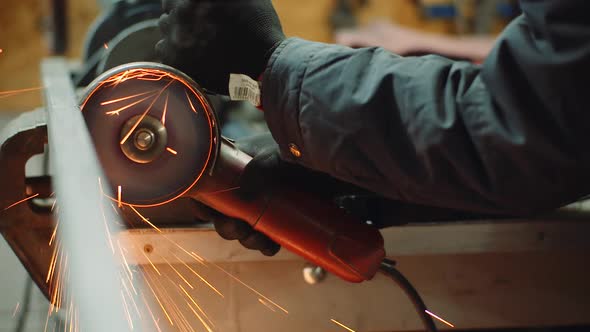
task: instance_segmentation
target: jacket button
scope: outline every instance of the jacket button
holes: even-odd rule
[[[298,146],[292,143],[288,145],[290,153],[294,156],[294,157],[299,158],[303,155],[302,154]]]

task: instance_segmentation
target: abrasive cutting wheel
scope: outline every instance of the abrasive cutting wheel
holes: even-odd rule
[[[120,197],[110,197],[115,200],[121,200],[122,204],[140,207],[147,207],[165,204],[183,195],[193,187],[213,163],[218,149],[219,134],[216,125],[215,114],[200,87],[183,73],[165,65],[153,63],[131,63],[110,70],[89,86],[81,108],[90,133],[94,141],[98,157],[105,170],[109,183],[115,192],[120,192]]]

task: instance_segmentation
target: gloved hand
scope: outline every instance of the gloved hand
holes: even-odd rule
[[[163,0],[164,13],[160,19],[160,28],[164,37],[155,47],[164,63],[177,68],[193,78],[205,88],[223,94],[228,94],[229,73],[245,74],[256,80],[262,74],[273,51],[285,38],[279,18],[270,0]]]
[[[301,166],[283,161],[280,157],[278,146],[270,134],[263,134],[240,140],[236,142],[237,147],[254,158],[246,167],[241,179],[239,193],[245,199],[251,199],[260,193],[272,190],[275,185],[290,186],[329,199],[337,193],[352,191],[355,187],[332,178],[326,175],[309,170]],[[272,256],[279,252],[280,246],[264,235],[256,231],[247,223],[224,215],[199,203],[195,203],[199,205],[197,218],[214,224],[216,231],[226,240],[237,240],[247,248],[261,251],[264,255]]]

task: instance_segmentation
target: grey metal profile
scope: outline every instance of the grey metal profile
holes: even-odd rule
[[[101,210],[102,197],[98,185],[98,179],[104,176],[80,110],[65,60],[61,58],[50,58],[42,62],[42,80],[45,87],[45,96],[48,121],[48,138],[51,156],[50,164],[53,171],[53,185],[59,205],[59,214],[60,224],[58,233],[65,249],[69,255],[70,280],[66,286],[72,295],[79,313],[79,330],[84,332],[129,331],[130,327],[125,317],[120,291],[121,287],[117,259],[110,250]],[[112,211],[105,210],[107,220],[113,220],[117,218]]]

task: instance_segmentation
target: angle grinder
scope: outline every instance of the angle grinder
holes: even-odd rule
[[[120,204],[136,208],[161,206],[181,197],[190,197],[228,216],[243,220],[288,250],[348,281],[357,282],[372,279],[379,269],[385,255],[383,238],[378,230],[350,216],[330,202],[286,186],[261,193],[253,200],[244,200],[234,189],[239,187],[241,174],[252,158],[235,147],[231,142],[220,135],[216,115],[203,90],[190,78],[176,69],[157,63],[142,62],[122,65],[106,72],[90,84],[82,101],[81,108],[112,191],[118,194],[110,198]]]

